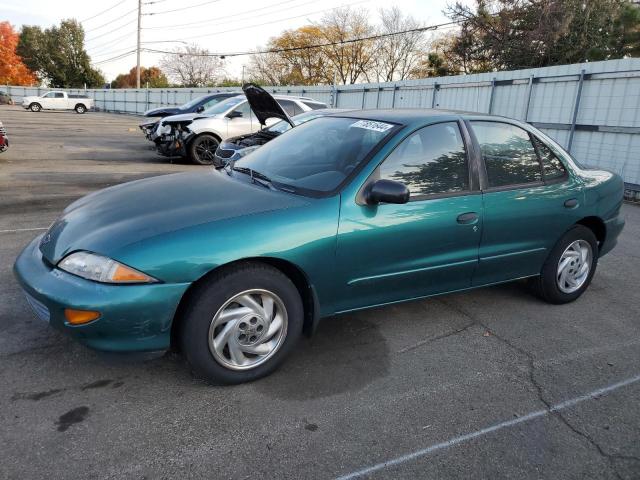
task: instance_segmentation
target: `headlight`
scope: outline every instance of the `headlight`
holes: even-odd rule
[[[105,283],[153,283],[158,281],[154,278],[109,258],[88,252],[76,252],[67,256],[57,264],[59,268],[70,273],[93,281]]]

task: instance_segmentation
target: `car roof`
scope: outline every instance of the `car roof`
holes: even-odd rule
[[[458,110],[440,109],[410,108],[400,108],[398,109],[381,109],[359,110],[351,110],[348,116],[351,117],[369,120],[382,121],[406,125],[428,123],[440,120],[456,120],[461,118],[470,119],[504,120],[512,123],[521,124],[517,120],[505,117],[483,113]],[[332,114],[336,116],[344,116],[344,112]]]

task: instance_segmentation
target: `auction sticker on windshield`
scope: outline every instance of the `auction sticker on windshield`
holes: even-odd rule
[[[350,128],[360,128],[380,132],[384,132],[388,130],[394,126],[387,123],[375,121],[365,120],[360,120],[350,125]]]

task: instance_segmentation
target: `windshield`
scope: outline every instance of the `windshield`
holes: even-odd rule
[[[210,107],[202,112],[203,115],[213,115],[220,114],[226,112],[230,108],[246,100],[245,96],[235,96],[237,97],[232,97],[218,103]]]
[[[303,190],[318,193],[325,193],[336,189],[342,182],[365,158],[375,147],[393,131],[394,124],[375,121],[335,117],[321,117],[312,122],[304,123],[285,135],[280,136],[238,161],[236,165],[249,168],[271,179],[274,183],[292,187],[298,191]]]
[[[187,110],[191,108],[197,104],[198,103],[202,101],[205,96],[201,96],[194,99],[193,99],[179,107],[182,110]]]

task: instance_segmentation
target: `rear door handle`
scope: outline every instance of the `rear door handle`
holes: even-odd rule
[[[578,201],[576,198],[572,198],[565,201],[564,204],[565,208],[573,208],[577,207],[579,202]]]
[[[478,214],[475,212],[469,212],[458,215],[457,220],[458,224],[470,224],[475,223],[478,219]]]

